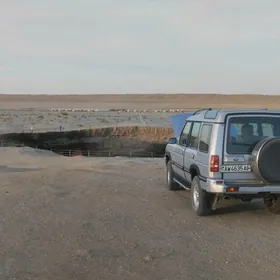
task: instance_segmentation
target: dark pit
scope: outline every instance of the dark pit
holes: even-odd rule
[[[119,156],[142,157],[163,157],[165,148],[168,138],[172,136],[173,132],[171,128],[155,127],[145,127],[131,126],[129,127],[116,127],[98,128],[89,130],[67,131],[62,132],[58,131],[54,132],[32,133],[12,133],[0,135],[0,145],[5,146],[27,146],[40,149],[51,150],[59,154],[66,156],[75,156],[79,155],[88,156]]]

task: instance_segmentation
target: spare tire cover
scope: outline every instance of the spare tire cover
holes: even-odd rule
[[[252,169],[254,173],[264,181],[268,183],[275,184],[280,184],[280,138],[268,137],[258,142],[252,152]]]

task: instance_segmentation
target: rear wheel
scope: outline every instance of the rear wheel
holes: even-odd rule
[[[169,190],[177,190],[179,189],[179,185],[174,181],[174,174],[172,166],[170,161],[168,161],[166,167],[166,180],[167,186]]]
[[[267,207],[269,211],[275,214],[280,214],[280,199],[278,198],[271,198],[273,199],[269,198],[271,199],[264,199],[264,203],[266,207]]]
[[[211,211],[211,204],[213,200],[213,195],[207,192],[201,188],[200,181],[197,175],[193,179],[191,186],[191,191],[192,207],[198,216],[204,216],[208,215]]]

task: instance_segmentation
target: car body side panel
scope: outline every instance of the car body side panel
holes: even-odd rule
[[[191,166],[195,161],[197,153],[197,150],[192,148],[187,147],[185,153],[184,162],[185,176],[187,181],[190,182],[192,181],[191,174]]]
[[[185,148],[184,146],[176,145],[174,149],[175,151],[173,155],[173,168],[174,172],[178,175],[179,179],[184,179],[184,160]]]
[[[182,179],[184,178],[183,171],[183,154],[181,153],[184,149],[181,148],[183,147],[177,144],[169,144],[166,146],[165,153],[169,158],[171,161],[174,174],[175,172],[175,177],[179,179],[179,178]]]

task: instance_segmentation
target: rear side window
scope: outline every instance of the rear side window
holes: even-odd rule
[[[189,145],[189,147],[194,148],[198,148],[199,136],[200,129],[201,125],[202,124],[198,122],[194,122],[193,125],[192,129],[191,134]]]
[[[203,124],[201,131],[200,139],[199,144],[199,151],[203,152],[208,153],[211,139],[212,129],[212,125],[210,124]]]
[[[262,128],[263,136],[267,137],[271,136],[275,136],[273,135],[275,134],[273,130],[274,128],[274,126],[272,124],[268,123],[262,123]]]

